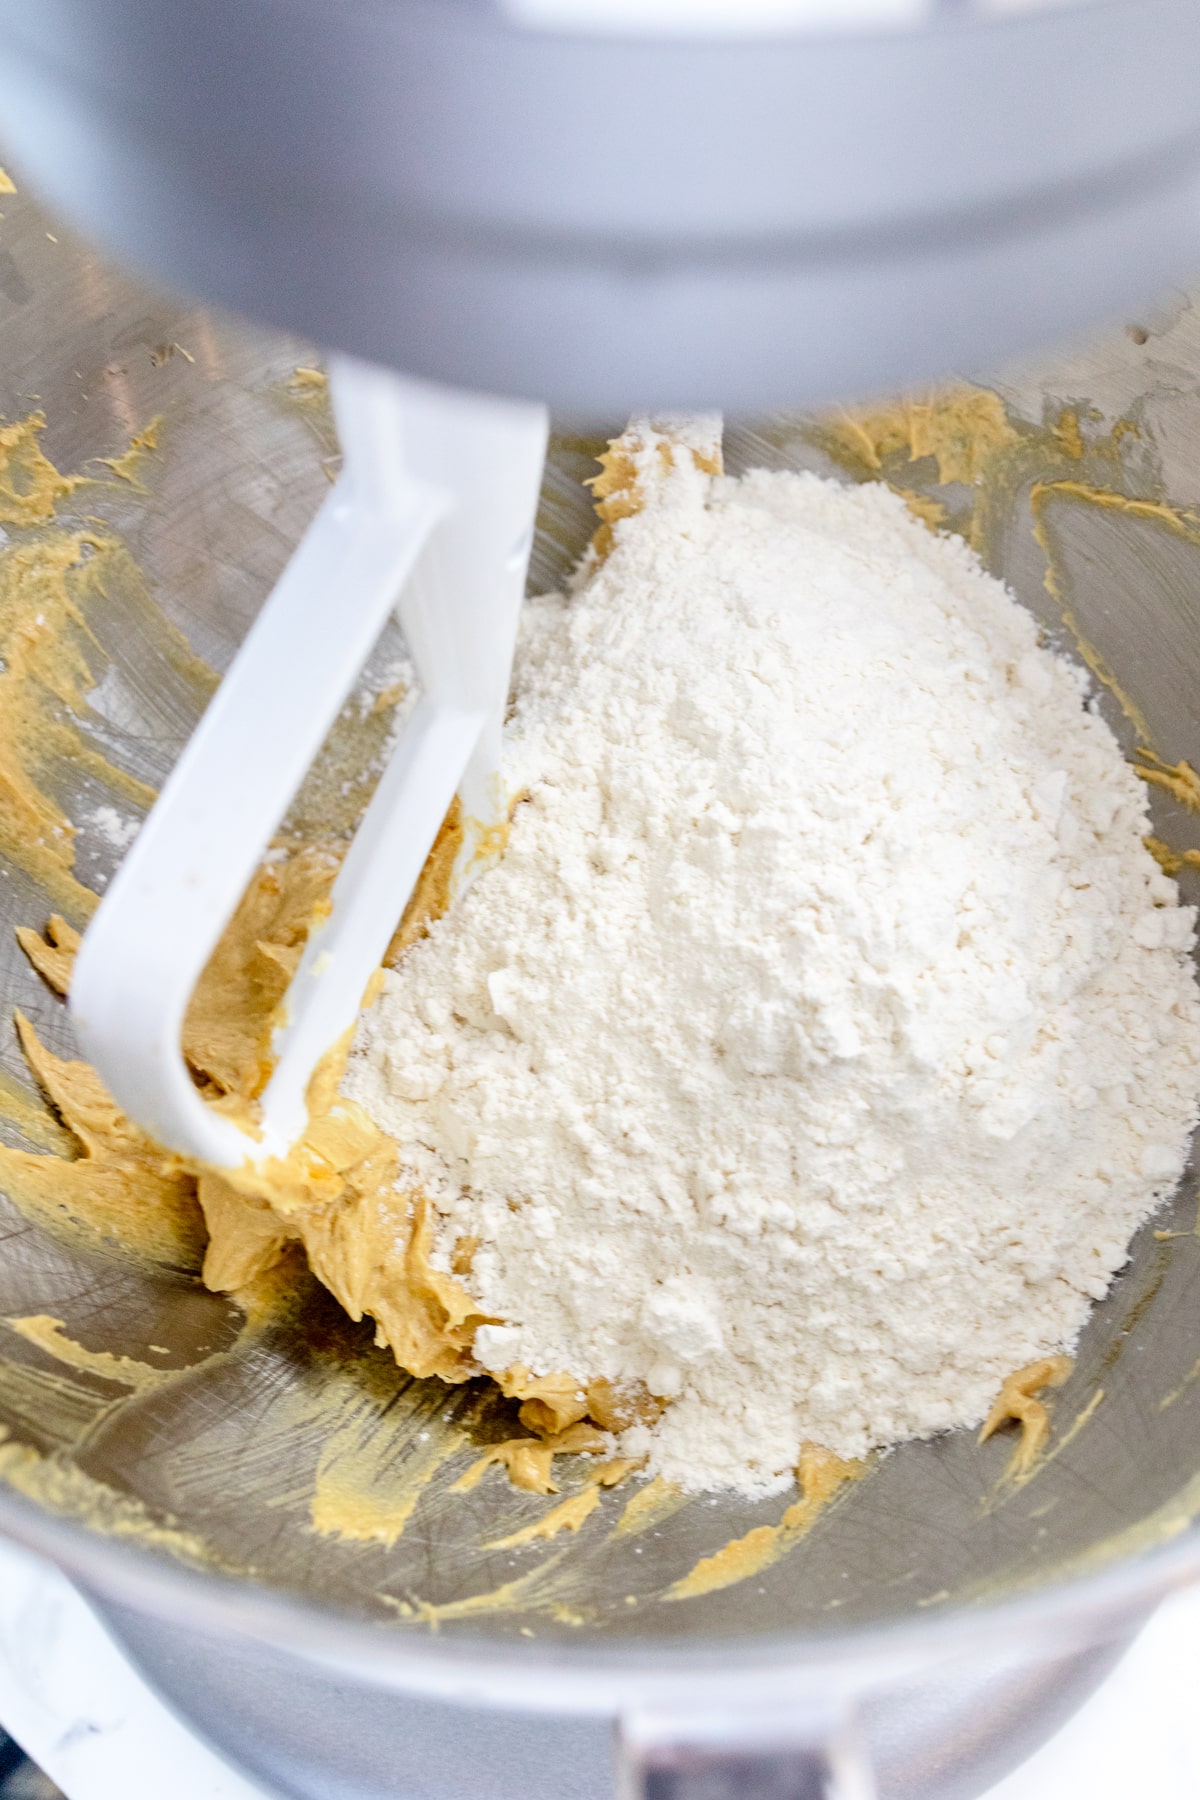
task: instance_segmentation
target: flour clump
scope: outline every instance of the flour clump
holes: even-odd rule
[[[1189,965],[1195,917],[1144,847],[1147,800],[1074,664],[1039,645],[1036,623],[956,538],[931,535],[882,484],[848,489],[810,475],[753,471],[737,481],[649,455],[640,512],[617,523],[610,553],[571,594],[528,603],[518,657],[507,769],[520,798],[505,854],[406,955],[361,1023],[344,1086],[399,1143],[406,1180],[433,1200],[442,1268],[464,1241],[474,1246],[465,1282],[490,1317],[473,1347],[480,1366],[626,1384],[668,1403],[657,1424],[628,1429],[622,1448],[684,1487],[769,1492],[787,1485],[804,1441],[847,1455],[982,1419],[1005,1375],[1070,1343],[1123,1260],[1134,1228],[1181,1177],[1200,1096],[1200,998]]]

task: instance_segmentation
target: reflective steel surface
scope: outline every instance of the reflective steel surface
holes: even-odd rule
[[[768,1573],[688,1603],[662,1603],[664,1587],[729,1538],[778,1519],[780,1502],[695,1501],[636,1536],[612,1529],[629,1493],[608,1496],[589,1533],[516,1553],[487,1546],[545,1505],[492,1480],[453,1500],[430,1489],[395,1542],[345,1540],[313,1529],[311,1496],[334,1430],[360,1417],[386,1472],[391,1432],[399,1459],[421,1419],[462,1430],[461,1468],[477,1444],[509,1430],[508,1410],[486,1395],[411,1382],[321,1295],[310,1294],[301,1317],[245,1334],[237,1307],[204,1291],[192,1270],[139,1267],[115,1247],[85,1248],[0,1201],[0,1428],[128,1506],[108,1511],[109,1536],[89,1527],[77,1483],[52,1511],[0,1489],[0,1526],[50,1547],[98,1586],[152,1609],[320,1648],[421,1685],[469,1664],[519,1682],[522,1668],[592,1671],[679,1656],[713,1666],[836,1662],[896,1643],[927,1642],[1011,1598],[1047,1633],[1097,1608],[1116,1614],[1198,1562],[1192,1519],[1200,1503],[1200,1244],[1191,1176],[1173,1204],[1138,1235],[1130,1264],[1087,1326],[1072,1379],[1055,1399],[1052,1454],[1027,1486],[1003,1481],[1010,1444],[958,1434],[891,1454]],[[78,719],[82,738],[153,786],[171,763],[204,698],[157,657],[148,607],[175,622],[212,668],[224,666],[322,492],[336,451],[323,410],[295,396],[294,369],[312,360],[307,346],[151,293],[110,271],[19,196],[0,201],[0,411],[8,421],[45,411],[44,449],[61,470],[98,469],[159,415],[164,425],[142,485],[109,479],[64,501],[61,519],[101,517],[124,537],[146,580],[107,591],[90,621],[94,687]],[[1181,297],[1073,359],[997,383],[1029,443],[1028,465],[987,517],[986,553],[1058,640],[1069,642],[1030,524],[1029,489],[1058,453],[1050,423],[1071,407],[1080,430],[1079,481],[1175,502],[1179,515],[1125,514],[1063,497],[1045,512],[1046,532],[1078,623],[1142,709],[1160,755],[1200,760],[1200,540],[1185,509],[1200,506],[1200,326]],[[16,868],[0,879],[0,991],[61,1054],[71,1053],[66,1014],[12,942],[16,925],[44,923],[48,899]],[[556,439],[533,567],[537,587],[559,581],[587,538],[593,441]],[[4,1322],[49,1314],[90,1349],[158,1359],[176,1378],[133,1395],[102,1375],[66,1371]],[[777,418],[728,431],[728,463],[831,468],[828,435],[810,422]],[[77,865],[82,880],[102,884],[115,854],[93,815],[115,797],[82,767],[60,796],[80,830]],[[1156,829],[1178,849],[1200,844],[1200,819],[1156,795]],[[970,498],[924,462],[908,474],[955,513]],[[2,1027],[0,1070],[40,1106],[14,1038]],[[326,825],[341,793],[333,777],[308,803]],[[502,1605],[475,1601],[524,1582]]]

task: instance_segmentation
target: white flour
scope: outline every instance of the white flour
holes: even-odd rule
[[[108,846],[119,851],[124,851],[130,846],[140,830],[141,819],[123,817],[113,806],[105,804],[95,808],[90,815],[90,824]]]
[[[458,1237],[481,1239],[467,1285],[504,1324],[478,1333],[480,1363],[641,1382],[674,1401],[656,1428],[625,1434],[653,1471],[690,1486],[767,1491],[786,1485],[804,1439],[846,1454],[981,1419],[1005,1374],[1071,1341],[1125,1256],[1131,1231],[1180,1178],[1200,1092],[1200,999],[1187,958],[1195,917],[1143,847],[1145,796],[1072,665],[1038,646],[1034,621],[955,539],[933,537],[888,490],[764,472],[714,481],[690,471],[670,477],[645,512],[619,525],[612,557],[575,597],[530,603],[518,669],[510,773],[527,792],[505,856],[409,954],[361,1025],[346,1086],[401,1143],[411,1175],[437,1202],[443,1265]]]

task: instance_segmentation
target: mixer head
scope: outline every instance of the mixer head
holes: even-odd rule
[[[1116,314],[1200,265],[1200,13],[1180,0],[636,0],[399,0],[317,7],[281,0],[58,0],[0,0],[0,113],[16,167],[82,230],[155,277],[368,359],[447,382],[545,400],[559,412],[605,419],[641,408],[717,406],[745,412],[895,389],[950,370],[961,372]]]

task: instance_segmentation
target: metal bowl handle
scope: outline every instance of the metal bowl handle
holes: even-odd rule
[[[617,1732],[617,1800],[875,1800],[875,1784],[854,1713],[848,1705],[837,1700],[826,1703],[798,1702],[795,1707],[736,1711],[638,1710],[619,1719]]]

